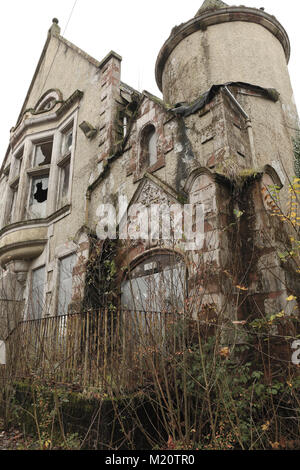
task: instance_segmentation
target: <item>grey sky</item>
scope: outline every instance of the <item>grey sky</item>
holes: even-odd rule
[[[154,0],[150,3],[142,0],[113,0],[109,2],[98,0],[78,0],[69,23],[68,22],[75,0],[11,0],[1,4],[1,26],[0,33],[2,73],[0,79],[2,94],[2,105],[0,135],[0,161],[2,161],[8,145],[10,128],[14,126],[22,105],[45,41],[53,16],[58,18],[64,36],[79,47],[100,61],[112,49],[123,57],[122,68],[122,80],[140,91],[147,90],[156,95],[161,96],[155,82],[154,71],[155,63],[158,52],[174,26],[192,18],[204,0],[188,0],[184,2],[177,0]],[[297,54],[300,38],[299,24],[300,4],[299,0],[242,0],[242,4],[251,7],[264,7],[267,12],[274,15],[282,24],[290,37],[292,53],[289,68],[298,110],[300,109],[300,67]],[[231,0],[226,3],[235,4]]]

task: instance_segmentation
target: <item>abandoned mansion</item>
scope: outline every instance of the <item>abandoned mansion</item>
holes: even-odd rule
[[[10,134],[8,147],[0,172],[0,339],[2,364],[24,358],[33,346],[35,332],[51,343],[51,353],[56,355],[53,337],[55,330],[56,344],[63,348],[61,338],[71,328],[75,345],[78,328],[81,340],[90,331],[85,361],[95,353],[96,361],[101,362],[100,339],[105,336],[106,353],[123,329],[128,335],[133,328],[126,328],[126,319],[140,318],[143,325],[160,323],[159,332],[165,332],[164,315],[188,311],[191,318],[231,325],[236,341],[243,341],[243,327],[248,321],[284,311],[286,315],[298,314],[300,294],[299,268],[282,254],[291,251],[294,236],[283,216],[291,196],[291,185],[295,178],[295,160],[293,143],[299,123],[288,70],[290,43],[286,31],[276,18],[261,9],[227,5],[222,0],[206,0],[192,19],[174,28],[159,52],[154,73],[163,99],[135,89],[121,79],[121,57],[112,51],[99,62],[61,36],[58,20],[54,19],[18,119]],[[64,354],[76,365],[69,337]],[[91,367],[85,371],[87,381],[97,382]],[[189,237],[177,227],[189,226]],[[224,337],[224,345],[234,340],[231,334]],[[12,347],[22,344],[22,356]],[[114,312],[105,319],[100,312]],[[294,214],[296,233],[299,220]]]

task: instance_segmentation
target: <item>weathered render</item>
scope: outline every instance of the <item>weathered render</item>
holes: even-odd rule
[[[183,240],[133,239],[119,242],[113,259],[117,273],[114,280],[114,295],[107,294],[107,301],[119,310],[128,298],[127,276],[131,271],[157,263],[160,258],[173,252],[187,267],[187,296],[194,299],[195,315],[208,311],[234,323],[287,309],[286,298],[291,294],[300,299],[299,275],[292,266],[280,262],[276,254],[291,242],[279,219],[272,216],[272,200],[265,197],[264,189],[280,187],[282,203],[287,200],[289,183],[294,178],[294,159],[292,139],[299,124],[287,67],[290,51],[289,37],[278,21],[264,11],[245,7],[231,7],[218,0],[206,0],[193,19],[174,28],[159,54],[156,66],[156,79],[164,97],[160,99],[145,91],[140,93],[121,81],[121,56],[111,51],[101,62],[93,59],[61,36],[58,21],[54,20],[17,123],[11,131],[9,146],[1,169],[0,258],[2,278],[0,339],[5,340],[13,327],[8,301],[15,300],[19,306],[14,313],[14,327],[21,318],[27,320],[84,311],[85,307],[103,308],[87,301],[89,286],[86,279],[95,241],[101,253],[104,243],[96,238],[99,233],[99,208],[103,203],[115,206],[118,223],[123,219],[117,201],[125,197],[129,204],[179,206],[189,203],[204,206],[204,242],[201,250],[185,250]],[[102,279],[94,288],[103,291]],[[295,301],[289,303],[288,309],[296,309]],[[129,218],[129,226],[137,223]]]

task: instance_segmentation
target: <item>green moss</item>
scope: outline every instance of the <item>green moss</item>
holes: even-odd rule
[[[146,429],[153,433],[158,425],[157,416],[152,404],[141,394],[130,394],[117,397],[111,397],[102,393],[97,389],[89,389],[83,392],[75,392],[63,387],[55,387],[37,382],[24,381],[14,384],[15,392],[12,407],[10,424],[14,427],[20,429],[26,436],[31,435],[39,447],[42,435],[43,443],[50,440],[60,446],[64,440],[67,446],[70,441],[72,445],[85,441],[83,449],[108,448],[119,445],[126,442],[126,433],[133,429],[133,421],[138,416]],[[147,449],[147,444],[143,433],[136,429],[134,436],[135,448],[140,449]],[[63,423],[63,440],[62,435],[61,423]],[[58,416],[62,417],[60,423]],[[122,449],[126,449],[125,443]]]

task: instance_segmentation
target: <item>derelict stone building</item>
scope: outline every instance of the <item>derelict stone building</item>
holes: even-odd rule
[[[211,313],[235,324],[259,316],[282,311],[295,312],[300,295],[299,276],[291,263],[283,263],[278,254],[290,247],[290,239],[280,217],[274,217],[274,187],[282,205],[287,201],[289,185],[294,176],[293,138],[298,127],[298,119],[287,66],[290,54],[289,37],[279,22],[265,11],[241,6],[229,6],[219,0],[206,0],[193,19],[174,28],[159,53],[155,70],[157,83],[164,97],[160,99],[147,92],[139,92],[121,81],[121,57],[113,51],[99,62],[61,36],[57,19],[52,25],[17,122],[11,131],[8,149],[1,169],[0,236],[2,340],[6,338],[21,320],[31,321],[104,307],[106,300],[117,309],[155,312],[183,308],[187,299],[194,302],[195,315]],[[114,242],[113,269],[113,291],[105,292],[101,276],[89,286],[91,257],[99,259],[99,269],[108,268],[107,259],[100,258],[106,243],[99,239],[99,223],[105,215],[99,208],[112,206],[118,230],[123,221],[119,200],[128,200],[128,228],[134,234],[139,214],[129,214],[133,204],[148,208],[162,203],[166,207],[194,204],[203,207],[204,239],[200,249],[187,249],[183,239],[161,239],[137,236]],[[158,291],[163,273],[170,281],[171,273],[177,287]],[[156,297],[150,296],[145,285],[155,285]],[[295,296],[294,302],[285,302],[289,295]]]

